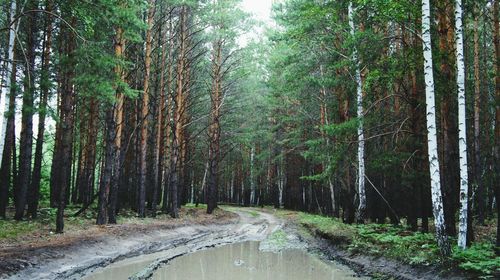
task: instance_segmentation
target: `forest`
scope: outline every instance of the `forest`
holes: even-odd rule
[[[283,208],[337,219],[343,223],[360,225],[389,224],[413,232],[432,233],[441,257],[480,243],[500,254],[500,83],[499,0],[273,0],[269,23],[255,18],[241,6],[241,0],[0,0],[0,219],[3,227],[21,221],[36,221],[44,209],[54,209],[54,233],[65,233],[65,221],[91,211],[96,225],[117,224],[122,214],[131,212],[140,219],[165,215],[177,219],[183,207],[200,204],[209,215],[221,205]],[[489,254],[498,274],[499,258]]]

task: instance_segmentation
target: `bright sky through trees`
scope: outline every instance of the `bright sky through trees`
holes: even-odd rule
[[[254,26],[249,33],[247,33],[240,37],[239,45],[244,46],[252,39],[258,40],[259,37],[262,37],[263,32],[265,29],[265,27],[269,25],[271,21],[271,16],[272,0],[243,0],[241,4],[242,8],[244,11],[253,15],[253,19],[260,23]]]

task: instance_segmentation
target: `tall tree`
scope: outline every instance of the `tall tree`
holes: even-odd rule
[[[422,34],[424,58],[424,65],[426,97],[427,127],[428,149],[429,167],[431,182],[432,202],[436,233],[436,238],[442,255],[449,255],[451,251],[445,227],[443,204],[441,191],[440,174],[440,169],[438,156],[436,116],[435,107],[436,106],[434,88],[433,65],[431,31],[430,0],[422,0]]]
[[[151,62],[153,22],[155,10],[155,4],[153,0],[149,2],[149,7],[147,19],[147,25],[145,55],[145,62],[144,87],[142,99],[141,121],[140,158],[140,164],[139,171],[140,169],[138,210],[139,217],[145,217],[146,184],[147,166],[146,158],[147,152],[148,128],[148,118],[150,102],[149,103],[151,67]]]
[[[8,74],[8,70],[9,71],[13,72],[14,50],[17,30],[19,25],[18,22],[20,21],[14,22],[16,17],[17,7],[17,0],[12,0],[11,3],[9,13],[9,25],[11,26],[9,29],[9,37],[7,55],[7,61],[5,65],[7,75],[5,79],[5,86],[1,89],[2,91],[0,95],[0,117],[2,120],[0,123],[0,159],[3,158],[4,147],[6,139],[6,135],[8,116],[5,114],[8,108],[7,103],[7,98],[11,89],[11,80]]]
[[[43,153],[43,147],[45,136],[45,132],[46,118],[48,107],[47,105],[50,91],[50,64],[52,36],[53,22],[52,12],[53,6],[52,0],[47,0],[45,3],[45,11],[49,15],[45,17],[45,25],[44,29],[45,35],[43,45],[42,61],[40,81],[40,97],[37,134],[35,149],[33,171],[32,173],[28,201],[28,214],[33,218],[37,218],[37,212],[39,199]]]
[[[363,87],[361,77],[360,66],[356,46],[354,49],[352,56],[353,63],[355,64],[355,78],[356,84],[357,108],[358,126],[357,130],[358,138],[358,191],[359,201],[357,217],[358,222],[364,222],[366,207],[365,175],[365,164],[364,160],[365,148],[365,144],[363,128]],[[352,2],[349,2],[348,13],[351,36],[355,36],[356,29],[355,28]]]
[[[60,131],[60,140],[59,151],[55,150],[54,154],[60,154],[60,161],[57,165],[51,167],[57,169],[55,181],[57,182],[59,194],[58,198],[56,222],[56,232],[61,234],[64,230],[64,213],[67,197],[67,193],[70,189],[70,184],[72,160],[71,158],[73,147],[74,115],[75,98],[74,83],[75,74],[74,70],[71,66],[75,59],[76,39],[76,34],[68,27],[61,27],[61,40],[63,37],[65,41],[62,53],[65,60],[60,71],[62,76],[60,87],[60,124],[58,128]],[[68,8],[64,8],[63,13],[67,18],[71,18],[70,23],[75,26],[77,20],[71,9],[71,4]]]
[[[500,162],[500,93],[500,36],[499,13],[499,0],[494,0],[493,9],[493,16],[494,32],[493,36],[495,65],[494,67],[495,71],[495,126],[494,140],[495,145],[494,152],[494,158],[496,163]],[[496,186],[494,190],[496,198],[496,201],[500,201],[500,175],[500,165],[496,164],[494,169],[496,176]],[[500,248],[500,207],[497,207],[497,231],[496,246]]]
[[[465,250],[467,243],[468,204],[468,168],[467,161],[467,144],[466,121],[466,105],[465,82],[464,46],[463,45],[463,29],[462,16],[463,12],[461,0],[455,0],[455,32],[456,50],[457,72],[458,102],[459,124],[459,137],[460,159],[460,203],[461,203],[459,219],[459,223],[458,246]]]
[[[32,153],[33,135],[33,123],[35,80],[35,61],[37,42],[38,25],[37,22],[37,13],[30,13],[26,17],[26,45],[27,49],[26,54],[26,62],[24,82],[21,131],[20,139],[19,180],[16,192],[16,207],[15,220],[21,220],[24,216],[27,200],[28,190],[31,180]],[[29,10],[34,10],[38,9],[38,1],[34,0],[30,0],[27,4]]]

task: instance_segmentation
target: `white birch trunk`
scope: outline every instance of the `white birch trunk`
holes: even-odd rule
[[[430,5],[429,0],[422,0],[422,36],[423,44],[424,66],[426,101],[427,134],[428,140],[428,152],[432,199],[433,213],[435,222],[436,238],[442,255],[449,255],[450,251],[450,246],[445,231],[444,214],[441,190],[439,161],[438,156],[435,105],[435,100],[433,70],[432,46],[431,41],[431,26]]]
[[[250,204],[253,205],[255,201],[255,191],[256,193],[254,178],[254,164],[255,152],[255,148],[253,145],[251,149],[250,162],[250,185],[251,189],[250,200]]]
[[[365,176],[365,167],[364,158],[365,142],[363,128],[363,104],[362,85],[359,61],[356,47],[353,49],[352,59],[355,64],[355,77],[357,88],[356,92],[357,94],[357,115],[359,122],[357,131],[358,135],[358,188],[359,202],[358,209],[357,218],[360,222],[364,221],[366,208]],[[355,28],[353,16],[353,11],[352,2],[349,2],[348,14],[350,29],[351,36],[355,36]]]
[[[461,0],[455,0],[455,28],[457,71],[458,103],[459,136],[460,171],[460,203],[459,222],[458,245],[461,249],[466,249],[467,233],[468,199],[468,181],[467,158],[466,124],[465,84],[464,46],[463,43],[463,30],[462,15],[463,13]]]
[[[2,160],[5,142],[6,134],[6,129],[8,118],[6,114],[8,106],[7,102],[9,93],[11,90],[11,80],[10,75],[13,70],[14,50],[15,42],[16,30],[19,25],[17,23],[10,27],[9,36],[8,55],[6,65],[5,81],[5,85],[2,89],[2,93],[0,95],[0,117],[2,120],[0,123],[0,164]],[[10,10],[10,23],[14,22],[17,7],[16,5],[16,1],[12,0]]]
[[[233,202],[234,190],[234,186],[235,174],[234,169],[231,174],[233,175],[231,175],[230,190],[230,200],[231,204]]]

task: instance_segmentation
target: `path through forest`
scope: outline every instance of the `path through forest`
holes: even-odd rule
[[[56,254],[51,260],[46,261],[44,254],[34,256],[28,261],[32,266],[22,270],[7,279],[78,279],[101,268],[122,260],[145,255],[144,262],[153,264],[141,272],[142,278],[151,273],[166,260],[200,250],[204,248],[245,241],[262,241],[269,235],[283,226],[283,221],[268,213],[244,210],[235,208],[227,208],[240,216],[235,222],[224,225],[217,224],[203,225],[190,225],[167,230],[163,229],[125,237],[110,237],[98,242],[87,242],[74,245]]]
[[[401,279],[464,279],[463,275],[452,273],[438,278],[440,267],[415,267],[385,258],[359,254],[353,254],[337,246],[317,233],[303,227],[287,215],[296,215],[297,211],[279,213],[269,209],[223,206],[225,211],[220,211],[218,220],[204,220],[196,222],[188,222],[176,220],[176,223],[158,227],[152,224],[140,229],[128,226],[124,229],[129,233],[115,232],[102,236],[80,239],[64,246],[56,246],[51,243],[33,250],[19,249],[27,252],[18,258],[26,266],[6,279],[83,279],[88,280],[111,279],[156,279],[162,275],[182,275],[181,279],[187,279],[185,273],[167,271],[176,260],[180,267],[187,265],[181,259],[198,259],[192,264],[198,268],[201,264],[203,255],[208,255],[205,260],[212,260],[218,256],[246,259],[254,262],[260,258],[268,259],[265,263],[275,262],[282,266],[284,262],[299,262],[288,267],[302,267],[301,272],[307,272],[312,266],[303,267],[300,262],[324,263],[312,270],[322,270],[326,263],[328,267],[326,275],[336,275],[342,279],[351,279],[356,275],[387,275]],[[266,273],[276,273],[268,264]],[[207,273],[207,279],[215,279],[213,274]],[[208,249],[218,247],[207,253],[204,249]],[[279,260],[273,259],[272,254],[278,256]],[[189,269],[190,274],[197,269]],[[272,253],[281,251],[280,255]],[[213,268],[214,264],[207,267]]]

